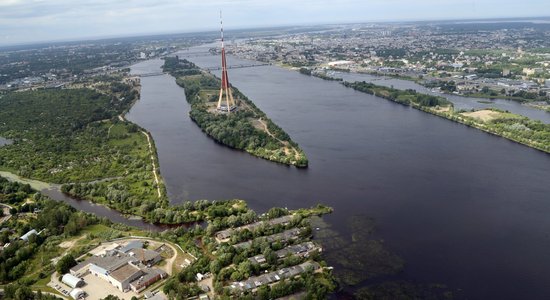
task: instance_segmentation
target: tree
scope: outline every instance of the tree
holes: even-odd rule
[[[222,267],[219,261],[217,260],[213,260],[210,264],[210,271],[212,274],[216,274],[220,271]]]
[[[288,209],[276,207],[274,207],[270,209],[269,210],[267,213],[269,219],[272,219],[284,216],[289,214],[289,213]]]
[[[64,274],[68,273],[73,266],[76,266],[77,262],[71,254],[67,254],[59,260],[56,266],[56,269],[59,274]]]

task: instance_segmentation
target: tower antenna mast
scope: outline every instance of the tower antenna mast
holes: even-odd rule
[[[227,70],[226,54],[225,51],[224,40],[223,21],[222,12],[220,9],[221,40],[221,48],[222,64],[221,85],[217,107],[219,111],[230,113],[233,110],[237,108],[235,100],[234,100],[229,82]]]

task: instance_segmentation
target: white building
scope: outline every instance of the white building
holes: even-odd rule
[[[23,235],[23,236],[20,237],[21,240],[28,241],[29,237],[32,235],[38,235],[38,232],[34,229],[31,230]]]
[[[330,67],[332,67],[345,66],[350,65],[355,63],[352,61],[332,61],[334,62],[329,62],[328,65]]]
[[[76,288],[80,287],[84,285],[84,281],[81,279],[73,275],[69,274],[65,274],[62,278],[62,282],[66,284],[72,288]]]
[[[68,294],[74,299],[80,299],[85,297],[86,293],[81,289],[75,288]]]

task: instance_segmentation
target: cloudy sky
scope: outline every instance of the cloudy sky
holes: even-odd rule
[[[465,18],[518,17],[550,15],[550,0],[354,0],[163,0],[0,0],[0,45],[5,45],[22,43],[110,36],[136,35],[140,34],[188,32],[213,29],[217,28],[219,11],[223,9],[226,28],[231,29],[282,25],[382,21],[458,19]]]

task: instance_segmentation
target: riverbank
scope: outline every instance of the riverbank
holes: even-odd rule
[[[514,101],[526,106],[538,109],[543,111],[550,112],[550,104],[547,102],[536,100],[529,99],[518,96],[511,96],[500,94],[500,92],[493,90],[489,91],[496,94],[482,93],[483,92],[470,93],[455,93],[442,89],[437,90],[442,94],[449,95],[454,95],[462,97],[471,98],[490,100],[498,99],[503,100]],[[436,85],[430,85],[426,79],[424,78],[398,74],[387,74],[374,71],[372,72],[358,72],[358,74],[366,74],[374,76],[384,77],[388,77],[398,79],[410,81],[420,85],[424,87],[429,88],[440,87]],[[544,105],[538,104],[542,102],[546,103]]]
[[[443,98],[418,93],[410,90],[406,91],[399,90],[364,82],[356,82],[352,83],[346,82],[343,85],[365,93],[380,97],[395,102],[453,121],[493,134],[550,154],[550,125],[538,121],[534,121],[526,117],[495,109],[486,109],[476,112],[467,112],[455,111],[451,104]]]
[[[47,189],[53,187],[60,188],[61,186],[56,184],[43,182],[41,181],[25,178],[22,177],[13,173],[6,171],[0,171],[0,177],[3,177],[11,181],[18,182],[24,184],[29,184],[32,188],[36,190],[40,190]]]
[[[175,58],[165,58],[164,70],[176,78],[176,83],[184,88],[187,101],[191,106],[190,117],[207,135],[222,144],[235,149],[242,150],[252,155],[278,163],[304,168],[308,166],[308,160],[303,150],[289,136],[286,132],[274,123],[250,100],[236,88],[232,87],[233,94],[236,100],[236,109],[229,113],[221,113],[216,108],[219,92],[220,80],[210,73],[200,69],[190,61]]]

